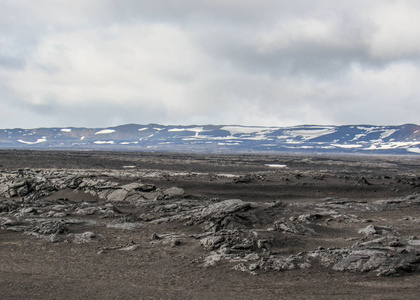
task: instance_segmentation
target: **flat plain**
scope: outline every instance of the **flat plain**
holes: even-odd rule
[[[420,156],[409,156],[262,154],[244,155],[71,151],[24,151],[0,150],[0,290],[2,299],[255,299],[361,299],[418,299],[420,288]]]

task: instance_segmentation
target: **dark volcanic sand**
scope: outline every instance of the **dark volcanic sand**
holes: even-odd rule
[[[148,213],[162,214],[159,206],[148,211],[144,208],[122,201],[114,204],[122,216],[133,215],[140,218],[141,227],[129,230],[105,226],[116,222],[122,218],[103,218],[98,212],[76,217],[99,222],[95,227],[80,223],[68,226],[70,233],[93,232],[101,238],[89,243],[75,243],[65,239],[53,243],[42,238],[7,229],[6,224],[0,231],[0,299],[246,299],[363,299],[418,299],[420,290],[420,273],[418,268],[393,276],[377,276],[377,272],[342,272],[314,263],[312,267],[284,271],[260,270],[256,275],[232,269],[237,263],[222,261],[211,267],[204,267],[204,259],[211,251],[202,247],[196,238],[183,238],[179,245],[155,243],[150,239],[153,233],[160,235],[170,233],[190,235],[204,233],[199,224],[188,224],[184,221],[153,223],[140,215]],[[270,203],[281,201],[285,204],[306,202],[316,204],[331,199],[369,203],[379,200],[400,199],[420,192],[420,156],[385,156],[217,155],[160,154],[154,153],[0,151],[0,170],[3,175],[26,169],[41,172],[49,169],[93,172],[102,178],[121,184],[136,182],[152,184],[162,190],[175,186],[186,190],[181,199],[202,202],[238,199],[249,202]],[[288,255],[314,250],[318,247],[350,247],[360,235],[358,230],[370,224],[396,229],[402,238],[420,236],[420,223],[416,221],[420,216],[420,205],[412,205],[383,211],[356,211],[357,217],[370,222],[342,222],[326,226],[325,219],[310,224],[317,234],[312,236],[281,233],[271,251],[276,254]],[[83,202],[98,205],[104,202],[95,195],[65,189],[51,192],[45,199],[45,203],[70,203],[75,207]],[[281,216],[287,218],[308,212],[298,206],[295,211],[289,211]],[[22,206],[27,205],[18,198],[2,197],[0,204],[12,200]],[[131,244],[139,245],[135,251],[119,251],[118,249]],[[6,218],[12,213],[3,209],[0,216]],[[287,168],[270,167],[266,164],[287,165]],[[70,217],[77,216],[71,210]]]

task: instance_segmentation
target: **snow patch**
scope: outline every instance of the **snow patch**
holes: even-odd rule
[[[233,178],[237,178],[240,176],[238,175],[226,173],[218,173],[220,174],[215,174],[219,177]]]
[[[287,165],[281,164],[265,164],[265,166],[277,168],[287,168]]]
[[[381,128],[379,127],[371,127],[357,126],[357,129],[367,131],[365,132],[370,132],[375,131]]]
[[[121,142],[120,145],[125,145],[134,144],[138,144],[138,141],[133,141],[135,142]]]
[[[168,132],[177,132],[188,131],[197,132],[201,132],[206,131],[202,128],[204,127],[196,127],[194,128],[177,128],[169,129]]]
[[[99,145],[104,144],[115,144],[114,141],[94,141],[94,144],[101,144]]]
[[[177,128],[169,129],[168,132],[182,132],[186,131],[195,132],[195,137],[200,138],[204,138],[207,136],[199,136],[200,133],[205,132],[210,130],[204,130],[203,127],[196,127],[194,128]]]
[[[332,146],[333,146],[346,149],[357,148],[363,147],[362,145],[352,144],[332,144]]]
[[[95,135],[100,134],[108,134],[113,133],[116,131],[112,129],[105,129],[100,131],[99,131],[95,133]]]
[[[374,143],[368,148],[362,149],[365,150],[385,150],[401,148],[403,149],[407,149],[408,151],[409,147],[411,147],[415,146],[420,145],[420,142],[394,142],[384,143],[376,142],[378,143]],[[415,148],[410,148],[413,149],[417,149]]]
[[[154,136],[154,134],[151,134],[151,135],[144,137],[140,138],[139,141],[143,141],[141,140],[147,139]]]
[[[333,127],[325,127],[327,128],[308,129],[304,129],[288,130],[283,132],[283,133],[288,135],[288,136],[296,138],[296,137],[300,137],[305,140],[309,140],[313,139],[336,132],[336,129]]]
[[[252,127],[232,126],[223,126],[223,127],[219,129],[224,130],[231,132],[230,133],[231,135],[240,134],[265,134],[270,133],[275,130],[276,130],[280,129],[276,127]]]
[[[388,129],[390,130],[386,130],[381,134],[380,138],[382,139],[386,138],[390,136],[396,132],[398,131],[395,129]]]
[[[420,154],[420,148],[408,148],[407,151],[414,153],[416,153]]]
[[[66,132],[71,132],[71,129],[65,128],[63,129],[62,129],[59,131]]]
[[[260,140],[258,141],[265,140],[271,140],[273,139],[268,139],[263,135],[257,134],[257,135],[253,137],[241,136],[241,139],[246,140]]]
[[[350,141],[356,141],[360,139],[361,138],[366,137],[366,134],[356,134],[352,140]]]
[[[41,139],[37,139],[37,141],[35,142],[30,142],[22,140],[18,140],[18,142],[31,145],[36,144],[42,143],[47,141],[46,137],[42,137]]]

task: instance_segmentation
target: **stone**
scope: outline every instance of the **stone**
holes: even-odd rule
[[[133,251],[137,250],[140,246],[141,245],[135,244],[127,246],[126,246],[122,248],[121,248],[117,250],[124,251]]]
[[[152,184],[148,184],[135,182],[133,183],[132,183],[121,186],[119,187],[121,188],[128,191],[135,191],[150,192],[155,190],[156,188],[156,186]]]
[[[178,239],[172,239],[170,243],[171,247],[175,247],[181,244],[181,241]]]
[[[226,239],[222,236],[211,236],[207,237],[200,239],[200,244],[204,246],[206,248],[210,250],[214,249],[221,245],[221,243]]]
[[[369,236],[367,235],[372,235],[377,234],[376,228],[372,225],[368,225],[367,227],[363,228],[358,231],[359,234],[363,234]]]
[[[96,207],[88,207],[84,208],[80,208],[76,209],[76,213],[82,215],[92,215],[99,209]]]
[[[36,214],[37,212],[37,210],[33,207],[27,207],[20,210],[22,211],[19,211],[23,214]]]
[[[185,193],[184,189],[176,187],[170,187],[172,188],[165,189],[163,192],[164,195],[168,197],[178,197],[184,195]]]
[[[203,218],[220,218],[225,216],[230,213],[236,212],[242,210],[246,210],[250,208],[251,208],[251,203],[245,202],[239,199],[229,199],[231,200],[227,200],[216,203],[211,204],[208,206],[202,209],[200,213],[197,215]]]
[[[93,232],[88,231],[83,233],[77,234],[71,234],[69,235],[71,239],[74,243],[80,244],[85,243],[94,242],[95,240],[98,236],[93,233]]]
[[[148,200],[157,200],[163,198],[164,195],[159,191],[154,191],[156,192],[138,192],[139,195],[144,198]]]
[[[314,220],[318,219],[322,218],[322,215],[318,214],[302,214],[304,215],[299,215],[297,219],[300,221],[305,222],[316,221]]]
[[[161,238],[155,231],[153,234],[152,232],[151,239],[153,241],[160,240]]]
[[[359,230],[358,233],[361,234],[368,236],[377,235],[387,236],[391,237],[399,235],[398,234],[396,231],[391,228],[383,226],[379,226],[369,225],[368,226]]]
[[[46,221],[37,226],[32,230],[39,233],[47,235],[54,234],[62,234],[70,232],[63,222],[57,221]]]
[[[420,248],[420,240],[418,239],[410,239],[412,240],[408,240],[407,243],[412,246],[419,246]]]
[[[110,201],[118,202],[119,201],[124,201],[128,193],[125,189],[117,189],[113,191],[106,196],[107,200]]]
[[[419,263],[420,257],[413,253],[408,253],[406,254],[395,252],[390,253],[387,249],[366,249],[362,250],[353,250],[346,256],[341,259],[333,266],[332,270],[355,272],[366,272],[374,270],[378,270],[378,275],[383,276],[395,275],[399,271],[406,271],[410,272],[413,268],[414,265]]]
[[[276,222],[273,227],[272,230],[277,230],[282,231],[287,233],[291,233],[301,235],[314,235],[315,231],[310,228],[308,228],[299,223],[281,222]]]

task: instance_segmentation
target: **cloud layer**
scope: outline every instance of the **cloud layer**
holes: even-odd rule
[[[1,113],[0,127],[79,126],[101,127],[126,123],[275,125],[280,126],[302,124],[386,124],[419,123],[420,96],[420,1],[351,1],[340,3],[331,0],[311,1],[283,1],[275,0],[247,1],[191,0],[169,1],[114,0],[66,1],[33,0],[29,1],[3,0],[0,4],[0,88]]]

